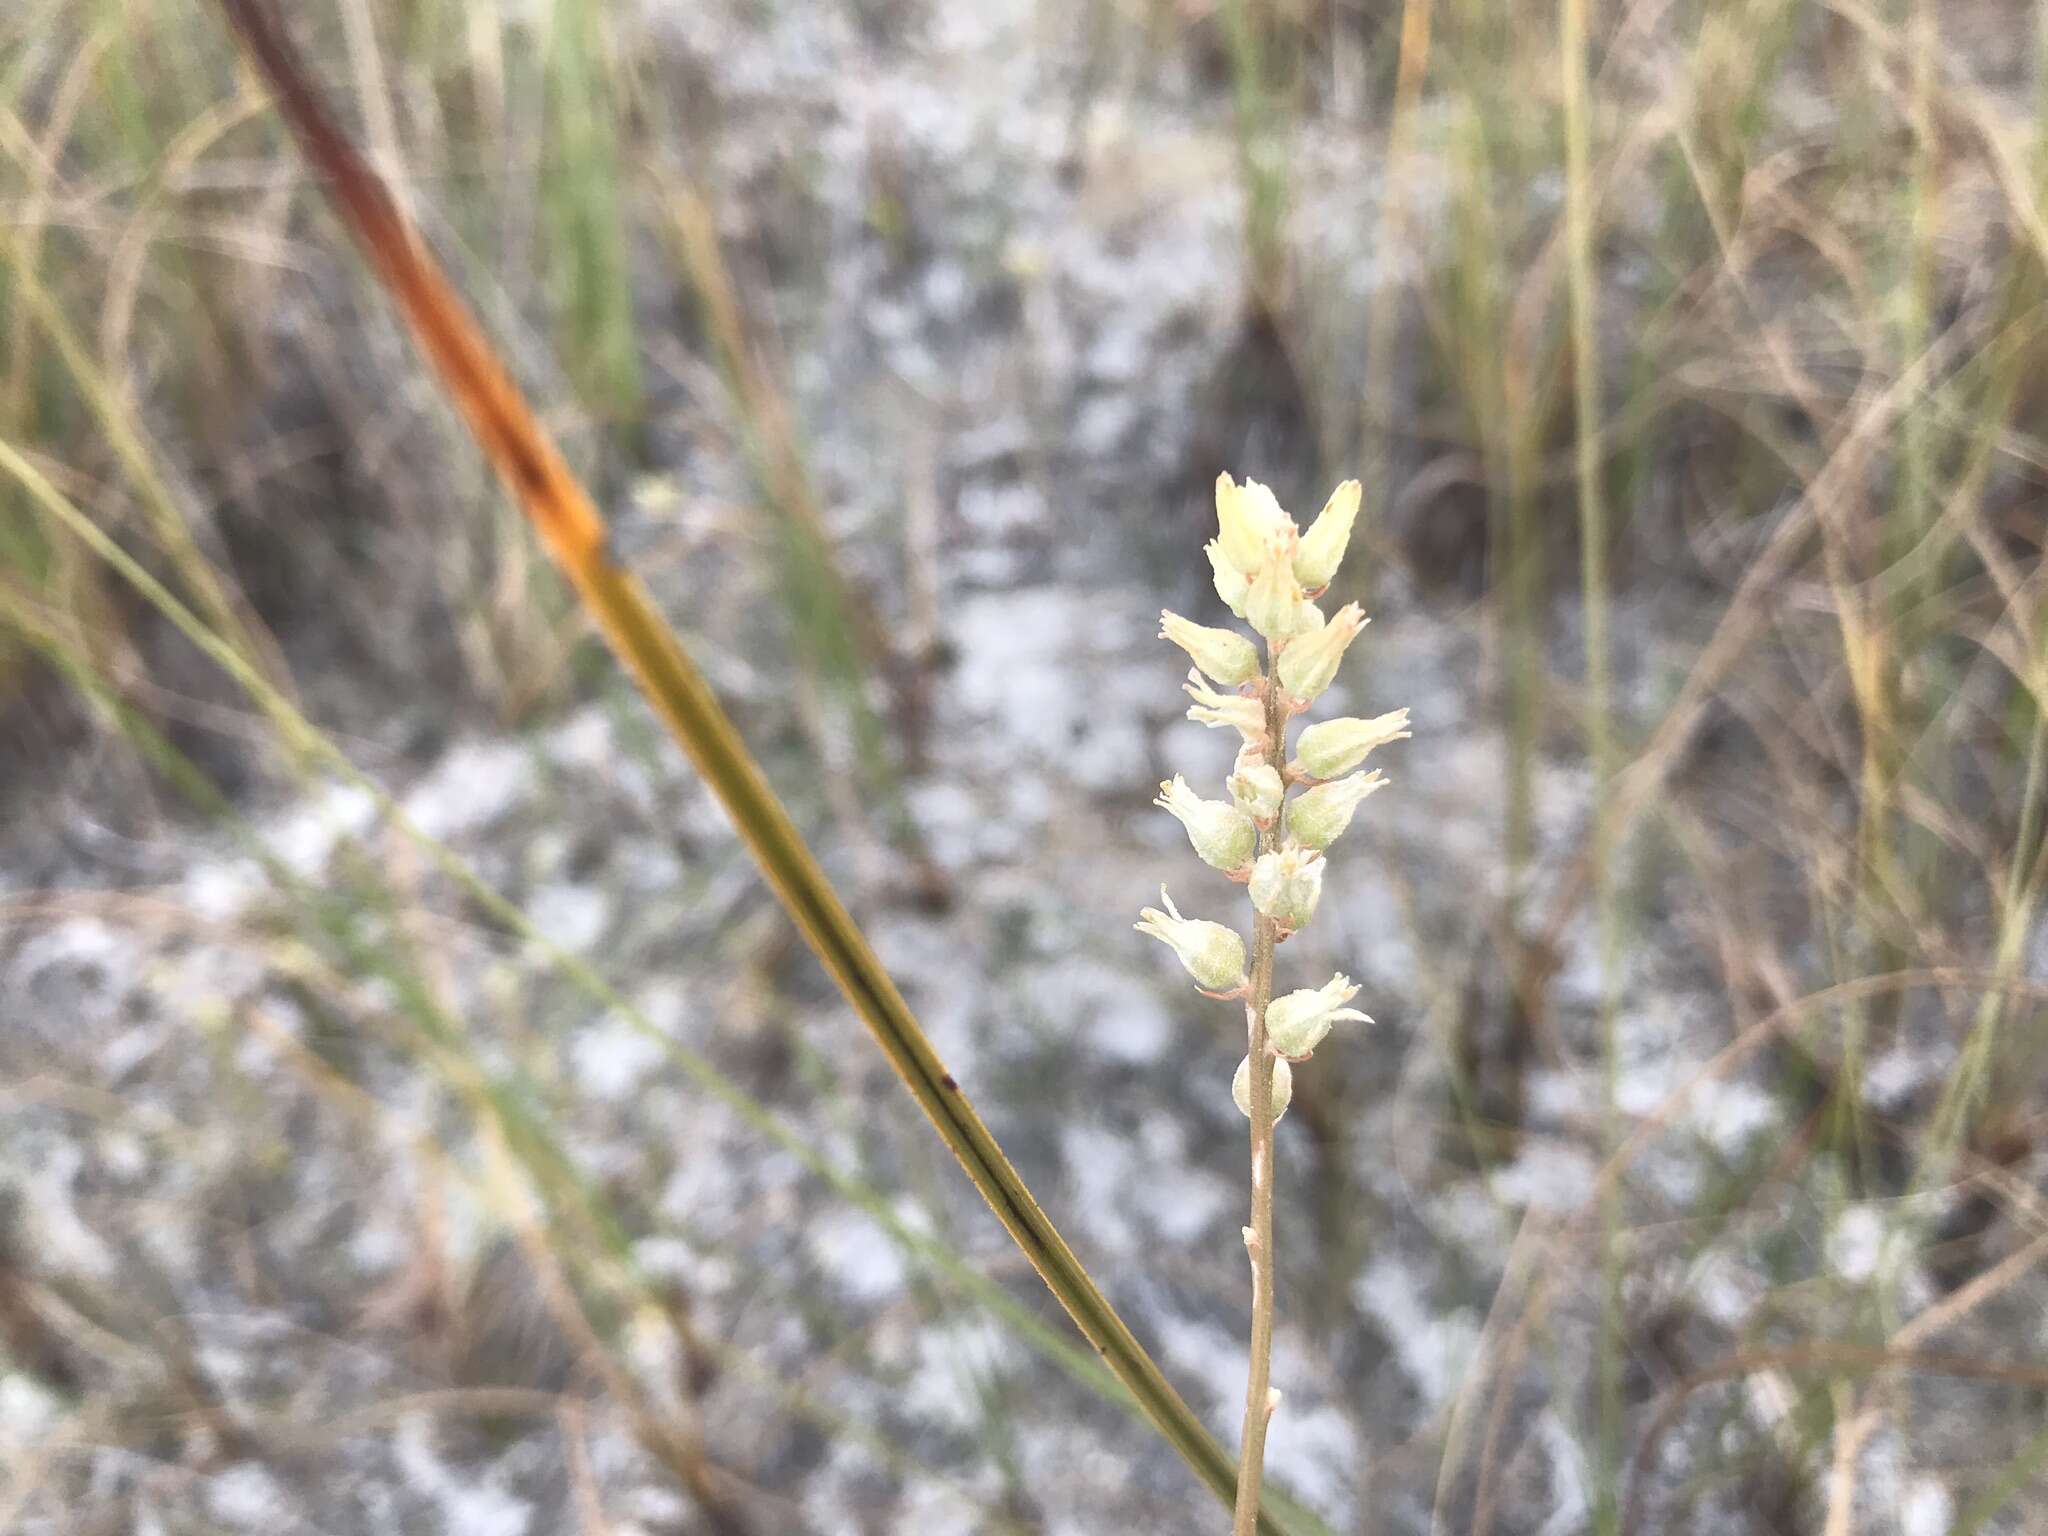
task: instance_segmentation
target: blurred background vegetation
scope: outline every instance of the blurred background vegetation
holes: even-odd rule
[[[1226,1091],[1240,1049],[1126,926],[1163,877],[1192,914],[1226,913],[1147,802],[1162,772],[1221,773],[1225,750],[1177,720],[1173,655],[1149,637],[1161,603],[1214,619],[1199,552],[1218,469],[1265,478],[1302,515],[1350,472],[1368,488],[1351,591],[1377,613],[1348,703],[1416,716],[1302,969],[1342,965],[1381,1025],[1305,1073],[1285,1127],[1275,1471],[1307,1530],[2046,1530],[2047,783],[2048,7],[2011,0],[1045,0],[950,6],[931,0],[341,0],[290,7],[293,33],[535,397],[963,1081],[1141,1337],[1226,1440],[1243,1373],[1242,1130]],[[1208,1494],[1124,1406],[861,1040],[707,798],[621,680],[408,347],[209,7],[196,0],[14,0],[0,27],[0,1528],[34,1531],[937,1531],[1221,1528]]]

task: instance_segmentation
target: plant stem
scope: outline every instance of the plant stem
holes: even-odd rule
[[[1261,915],[1255,920],[1251,994],[1248,1000],[1251,1120],[1251,1225],[1244,1230],[1253,1283],[1250,1361],[1237,1487],[1234,1536],[1247,1536],[1256,1530],[1266,1432],[1270,1417],[1270,1363],[1274,1313],[1273,1280],[1273,1057],[1267,1048],[1265,1010],[1270,998],[1276,930],[1274,921]]]
[[[1274,1159],[1273,1056],[1267,1046],[1266,1011],[1270,1000],[1278,924],[1262,913],[1255,919],[1250,989],[1247,1004],[1250,1070],[1251,1225],[1243,1230],[1252,1272],[1252,1313],[1247,1391],[1242,1433],[1233,1536],[1252,1536],[1257,1527],[1266,1434],[1273,1410],[1270,1391],[1270,1370],[1274,1317],[1273,1205]],[[1275,767],[1285,763],[1285,714],[1281,707],[1277,677],[1268,676],[1267,722]],[[1280,822],[1260,840],[1269,847],[1278,843]]]

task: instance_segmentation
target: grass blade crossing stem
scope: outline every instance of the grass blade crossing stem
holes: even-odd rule
[[[933,1125],[1053,1294],[1162,1434],[1227,1505],[1235,1499],[1233,1460],[1175,1392],[1048,1219],[932,1047],[713,693],[639,582],[612,559],[602,519],[443,272],[386,188],[334,123],[270,8],[259,0],[219,0],[247,52],[269,83],[304,152],[325,179],[325,189],[473,433],[622,662],[728,811],[774,891]],[[1269,1511],[1260,1529],[1281,1530]]]

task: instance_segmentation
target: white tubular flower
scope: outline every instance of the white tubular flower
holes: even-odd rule
[[[1257,648],[1250,640],[1231,630],[1200,625],[1169,611],[1162,610],[1160,638],[1168,640],[1186,651],[1199,671],[1219,685],[1233,687],[1249,681],[1260,674],[1260,660]]]
[[[1268,1045],[1282,1056],[1295,1060],[1305,1060],[1339,1020],[1373,1022],[1367,1014],[1344,1007],[1360,990],[1341,972],[1321,988],[1295,991],[1270,1002],[1265,1017]]]
[[[1179,774],[1161,785],[1161,794],[1154,802],[1181,820],[1199,857],[1213,868],[1225,871],[1239,871],[1252,861],[1258,832],[1251,818],[1231,803],[1205,800],[1195,794]]]
[[[1344,654],[1367,622],[1359,605],[1351,602],[1331,616],[1322,627],[1301,636],[1282,651],[1274,670],[1281,685],[1292,698],[1305,703],[1317,698],[1333,681]]]
[[[1240,754],[1237,768],[1226,782],[1226,787],[1237,805],[1257,822],[1270,823],[1278,814],[1285,792],[1285,785],[1280,773],[1260,756],[1253,757],[1249,750]]]
[[[1356,768],[1376,747],[1409,737],[1407,708],[1367,719],[1347,717],[1329,720],[1305,728],[1297,743],[1297,755],[1290,768],[1295,774],[1318,779],[1334,778]]]
[[[1246,598],[1243,616],[1259,634],[1270,641],[1284,640],[1309,628],[1313,621],[1302,611],[1309,607],[1289,559],[1277,554],[1261,567],[1253,578]]]
[[[1221,552],[1229,564],[1247,578],[1253,578],[1266,563],[1277,541],[1291,558],[1298,535],[1292,521],[1266,486],[1250,479],[1240,488],[1227,472],[1220,475],[1215,486]]]
[[[1162,886],[1161,897],[1166,909],[1144,908],[1135,929],[1167,944],[1200,987],[1214,993],[1231,993],[1246,984],[1246,947],[1237,932],[1217,922],[1183,919]]]
[[[1212,567],[1214,585],[1218,595],[1238,618],[1244,618],[1250,585],[1250,580],[1227,561],[1219,541],[1211,540],[1203,547]]]
[[[1210,727],[1228,727],[1238,730],[1246,743],[1263,748],[1267,743],[1265,704],[1259,700],[1238,695],[1220,693],[1206,686],[1196,672],[1191,671],[1184,689],[1196,702],[1187,711],[1188,718]]]
[[[1291,1102],[1293,1079],[1291,1064],[1287,1058],[1281,1056],[1274,1059],[1272,1079],[1272,1102],[1274,1121],[1279,1120]],[[1232,1080],[1232,1099],[1248,1120],[1251,1115],[1250,1059],[1248,1055],[1241,1062]]]
[[[1312,592],[1327,587],[1341,565],[1361,501],[1361,486],[1357,480],[1347,480],[1337,487],[1308,531],[1302,535],[1294,560],[1294,573],[1304,588]]]
[[[1379,770],[1313,787],[1300,796],[1287,810],[1287,832],[1293,839],[1310,848],[1325,849],[1346,830],[1359,803],[1388,782]]]
[[[1290,932],[1303,928],[1312,918],[1320,897],[1324,874],[1324,861],[1320,853],[1291,842],[1279,850],[1258,857],[1249,882],[1249,894],[1255,908]]]

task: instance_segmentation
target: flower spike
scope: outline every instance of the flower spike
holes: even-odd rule
[[[1229,800],[1205,800],[1179,774],[1161,784],[1157,803],[1181,821],[1202,861],[1246,887],[1257,916],[1250,944],[1223,924],[1183,918],[1162,889],[1164,909],[1144,908],[1137,929],[1169,945],[1206,996],[1244,1002],[1249,1046],[1231,1081],[1231,1099],[1251,1123],[1252,1203],[1244,1240],[1253,1271],[1253,1345],[1244,1434],[1245,1457],[1255,1472],[1263,1460],[1265,1430],[1281,1397],[1270,1383],[1273,1279],[1274,1126],[1291,1103],[1295,1070],[1341,1021],[1371,1021],[1349,1004],[1359,989],[1341,972],[1322,987],[1272,996],[1277,945],[1311,921],[1321,898],[1328,848],[1345,833],[1361,803],[1388,782],[1379,770],[1353,773],[1374,749],[1407,736],[1408,711],[1325,722],[1305,729],[1290,761],[1287,724],[1329,688],[1366,619],[1355,602],[1326,615],[1315,603],[1335,578],[1353,534],[1362,496],[1356,479],[1338,485],[1305,535],[1265,485],[1223,474],[1216,483],[1217,533],[1203,548],[1221,601],[1265,641],[1264,649],[1242,634],[1162,611],[1161,636],[1183,649],[1194,663],[1185,686],[1190,720],[1237,731],[1242,743],[1225,785]],[[1236,1530],[1247,1531],[1257,1523],[1256,1475],[1241,1481]]]

